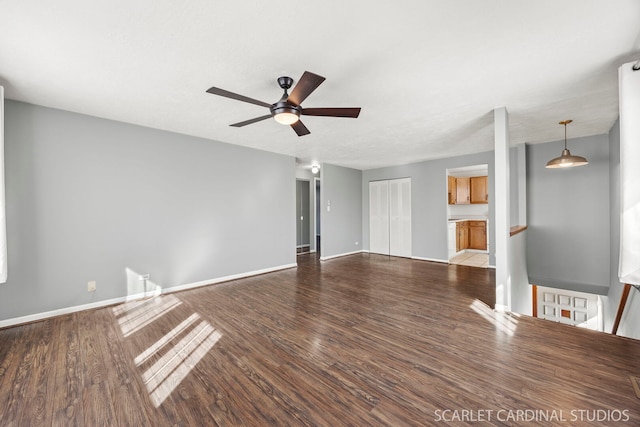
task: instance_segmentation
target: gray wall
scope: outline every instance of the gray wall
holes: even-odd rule
[[[510,226],[521,225],[519,219],[519,187],[518,183],[519,175],[518,151],[517,148],[511,148],[509,154],[510,166],[509,164],[510,184],[509,204],[510,206]]]
[[[619,118],[609,132],[609,156],[610,190],[609,196],[610,208],[610,234],[611,238],[610,243],[610,283],[620,285],[618,274],[620,247],[621,197],[620,195],[621,191],[620,185],[621,181],[620,170],[620,123]]]
[[[399,166],[367,170],[362,173],[362,183],[363,209],[362,214],[363,232],[363,248],[369,250],[369,181],[392,179],[411,177],[412,183],[412,256],[437,260],[447,261],[447,183],[446,170],[450,168],[462,167],[488,163],[489,175],[489,227],[490,263],[495,266],[494,229],[494,156],[492,151],[477,154],[427,161]]]
[[[609,159],[610,177],[610,258],[610,286],[608,294],[605,299],[604,312],[604,327],[606,332],[611,332],[622,292],[623,286],[618,279],[619,256],[620,250],[620,216],[621,212],[620,199],[620,124],[618,119],[612,128],[609,133],[610,153]]]
[[[589,165],[565,169],[545,169],[546,162],[560,155],[563,148],[564,141],[527,146],[527,195],[528,213],[527,249],[529,282],[534,284],[607,295],[610,278],[609,140],[606,134],[568,140],[568,147],[573,154],[587,157]]]
[[[511,286],[511,310],[514,312],[527,315],[532,315],[532,289],[528,281],[526,253],[526,244],[527,230],[510,237],[509,243],[510,255],[509,260],[510,264]]]
[[[610,150],[609,164],[610,172],[610,234],[611,238],[610,245],[610,286],[608,294],[605,299],[604,314],[605,332],[611,332],[624,286],[619,281],[618,275],[620,246],[620,217],[621,213],[620,190],[620,125],[619,118],[609,132]],[[640,339],[640,292],[632,287],[618,331],[619,335]]]
[[[151,273],[151,280],[164,288],[295,263],[295,160],[290,157],[122,123],[7,100],[5,122],[6,188],[9,280],[0,286],[0,320],[125,296],[129,293],[125,268],[141,274]],[[97,292],[87,293],[87,281],[97,281]]]
[[[321,256],[325,258],[362,250],[362,195],[361,191],[362,171],[323,163],[322,169],[321,188],[321,218],[322,224],[321,235]],[[331,210],[327,212],[327,206],[330,201]]]
[[[527,271],[527,254],[526,250],[527,230],[510,237],[509,246],[510,253],[509,260],[509,269],[511,277],[511,308],[514,312],[528,315],[532,315],[532,294]],[[526,182],[519,181],[526,181],[526,164],[520,156],[526,157],[525,146],[510,148],[510,193],[509,197],[510,207],[510,226],[522,225],[526,225],[526,221],[522,221],[520,199],[524,196],[520,194],[521,189],[526,189]],[[522,209],[526,209],[523,204]]]

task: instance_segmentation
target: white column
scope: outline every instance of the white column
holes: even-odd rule
[[[517,145],[517,154],[518,176],[518,225],[527,225],[527,206],[526,199],[527,195],[526,184],[526,147],[524,143]]]
[[[640,188],[639,184],[640,178],[640,122],[640,71],[633,71],[634,62],[622,65],[619,69],[620,145],[620,184],[621,208],[620,253],[619,274],[620,282],[636,285],[640,285]]]
[[[6,233],[5,191],[4,158],[4,88],[0,85],[0,283],[5,283],[7,280],[7,256]]]
[[[495,190],[495,211],[496,285],[496,311],[511,311],[511,291],[510,258],[510,227],[509,180],[510,176],[509,165],[509,136],[508,113],[505,107],[499,107],[494,109],[495,144],[494,148],[495,158],[494,172]]]

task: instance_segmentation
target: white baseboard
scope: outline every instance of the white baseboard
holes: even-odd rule
[[[364,251],[360,250],[355,251],[346,253],[345,253],[334,255],[329,256],[325,257],[320,257],[320,261],[324,261],[340,257],[356,254],[362,253]]]
[[[193,283],[189,284],[181,285],[163,289],[162,293],[168,293],[180,291],[223,282],[254,276],[272,272],[290,268],[297,267],[296,263],[285,265],[242,273],[237,274]]]
[[[8,319],[0,321],[0,328],[2,328],[24,324],[49,318],[86,310],[104,307],[125,302],[134,299],[143,298],[145,294],[138,294],[140,295],[135,295],[99,301],[92,303],[69,307],[53,310],[45,312]]]
[[[448,260],[438,259],[422,257],[413,256],[412,259],[426,261],[442,263],[444,263],[448,264]]]
[[[439,259],[422,257],[414,256],[406,257],[390,255],[378,254],[374,253],[375,255],[390,256],[402,258],[410,258],[408,259],[427,261],[442,263],[448,263],[448,260]],[[370,251],[368,250],[362,250],[361,253],[370,253]]]
[[[296,254],[296,256],[306,255],[314,253],[316,253],[316,252],[315,248],[314,250],[311,250],[307,252],[301,252]]]
[[[264,269],[206,280],[193,283],[175,286],[155,291],[131,295],[74,306],[18,317],[0,321],[0,328],[4,328],[32,322],[76,312],[105,307],[131,301],[150,297],[156,295],[175,292],[219,283],[263,274],[296,267],[298,265],[294,263]]]

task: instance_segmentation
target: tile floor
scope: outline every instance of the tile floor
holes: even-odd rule
[[[484,253],[464,252],[450,259],[449,262],[450,264],[454,264],[471,266],[484,268],[488,268],[488,254]]]

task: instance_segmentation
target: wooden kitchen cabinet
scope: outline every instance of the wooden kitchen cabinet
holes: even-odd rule
[[[466,249],[487,250],[487,244],[486,221],[475,221],[472,220],[468,221],[460,221],[456,223],[456,253]]]
[[[464,178],[456,178],[456,204],[470,204],[470,178],[466,177]]]
[[[488,176],[464,177],[458,177],[448,176],[447,184],[448,186],[448,204],[488,204]]]
[[[452,176],[448,176],[448,204],[456,204],[457,190],[457,185],[456,178]]]
[[[468,221],[469,239],[469,244],[468,248],[472,249],[483,250],[487,250],[487,240],[486,225],[486,221]]]
[[[477,177],[470,177],[470,204],[488,204],[488,176],[479,176]]]
[[[460,252],[462,250],[469,248],[469,221],[461,221],[456,223],[456,252]]]

